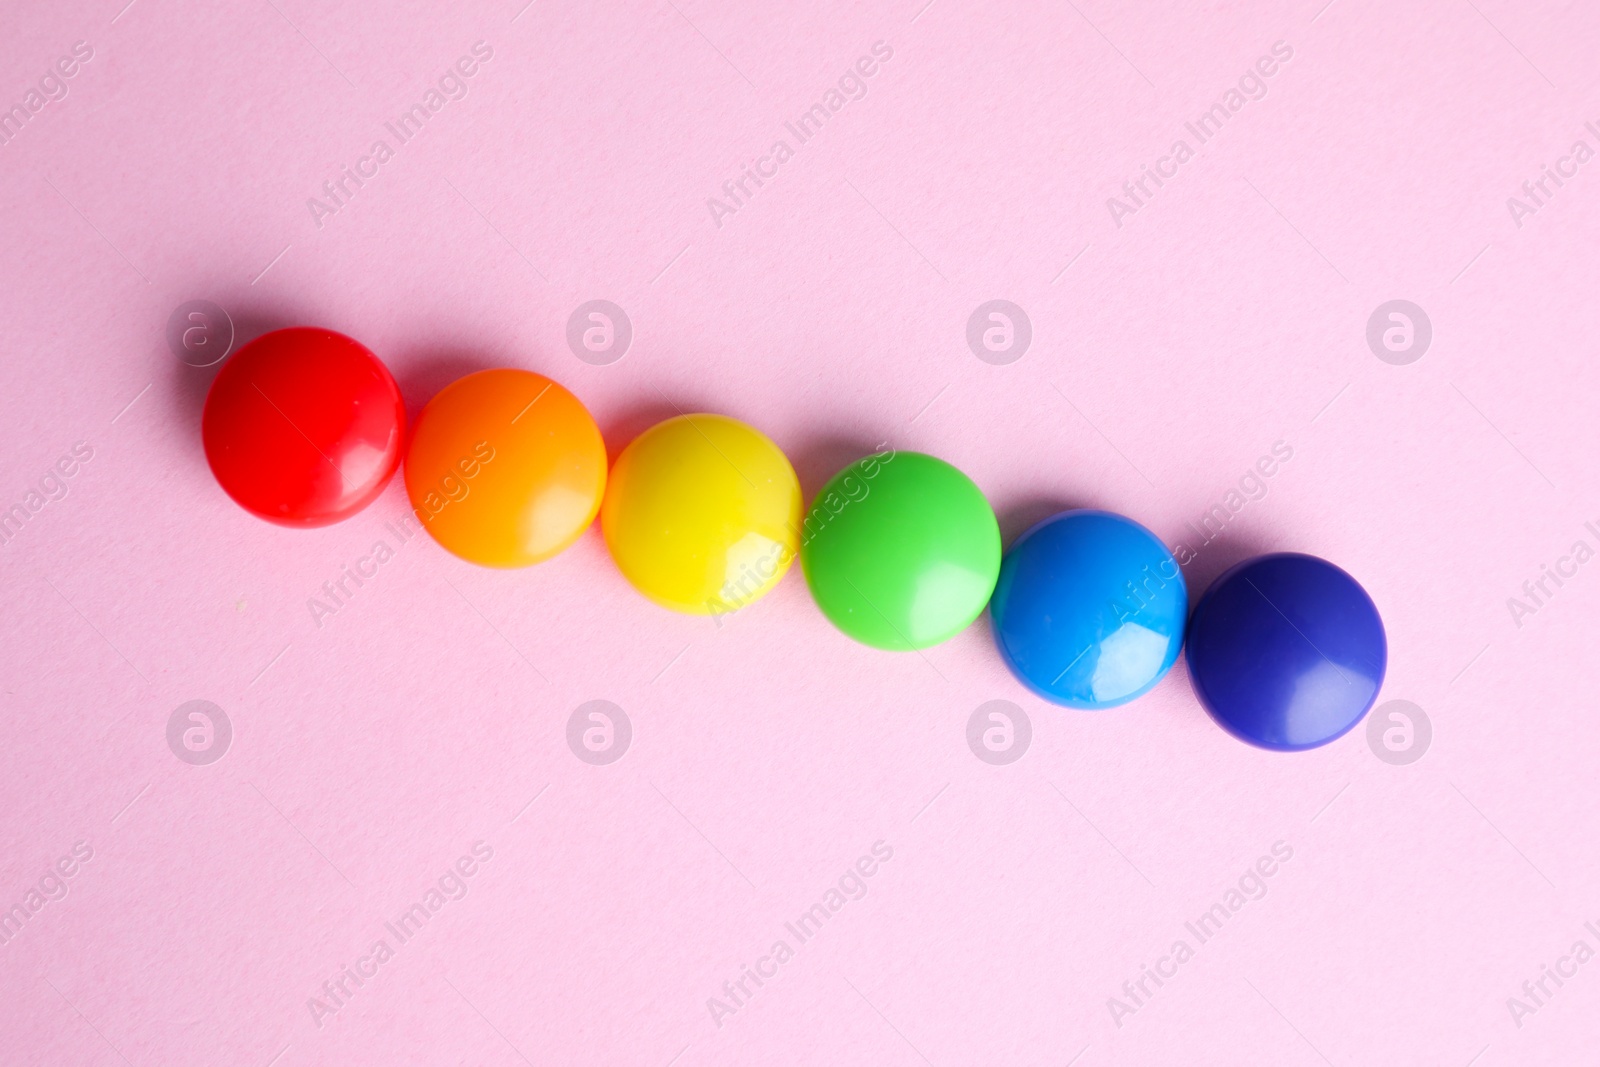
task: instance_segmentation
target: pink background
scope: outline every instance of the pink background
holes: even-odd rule
[[[426,4],[109,2],[7,5],[0,102],[18,101],[79,40],[94,56],[0,151],[4,362],[0,508],[16,503],[80,440],[94,455],[0,552],[8,604],[0,628],[0,906],[19,902],[78,841],[94,854],[0,951],[0,1060],[7,1064],[1080,1064],[1555,1064],[1594,1060],[1600,961],[1516,1019],[1506,1002],[1600,923],[1593,688],[1600,563],[1590,563],[1518,627],[1505,603],[1600,520],[1592,332],[1600,163],[1589,163],[1518,227],[1505,202],[1600,120],[1600,14],[1580,2],[1488,0],[987,4],[967,0],[759,5],[719,0]],[[1290,756],[1248,749],[1211,724],[1178,668],[1143,700],[1099,715],[1037,701],[1004,671],[984,622],[921,658],[854,646],[821,618],[798,575],[721,626],[654,608],[619,578],[596,530],[556,561],[514,573],[479,571],[414,538],[319,629],[306,600],[369,549],[405,506],[400,481],[353,521],[311,533],[271,528],[230,504],[204,466],[197,421],[210,376],[167,351],[166,317],[192,297],[225,306],[244,337],[303,322],[351,333],[389,362],[413,412],[461,372],[504,364],[550,373],[586,400],[614,450],[676,406],[747,418],[787,450],[808,489],[879,441],[947,457],[986,489],[1007,535],[1065,504],[1123,511],[1173,543],[1280,439],[1295,455],[1186,570],[1193,595],[1230,562],[1269,549],[1331,557],[1365,582],[1386,617],[1392,657],[1382,700],[1414,700],[1434,723],[1432,749],[1409,767],[1379,761],[1361,728],[1322,750]],[[854,99],[719,228],[705,203],[880,40],[894,52]],[[1294,56],[1146,205],[1116,225],[1105,203],[1280,40]],[[879,840],[894,851],[853,900],[719,1028],[706,1006]],[[1119,1027],[1107,1005],[1278,841],[1294,851],[1255,899]],[[494,857],[336,1012],[314,1021],[311,999],[480,840]],[[1433,320],[1433,347],[1409,367],[1381,363],[1364,340],[1371,311],[1394,297],[1416,301]],[[609,767],[580,763],[564,740],[568,715],[591,698],[615,701],[633,721],[633,747]],[[636,337],[620,363],[591,367],[566,347],[567,316],[594,297],[625,307]],[[990,767],[967,748],[967,718],[991,699],[1013,700],[1032,719],[1033,745],[1016,764]],[[236,733],[221,762],[190,767],[167,749],[167,717],[192,698],[219,703]],[[966,347],[967,316],[995,297],[1025,308],[1035,337],[1020,361],[994,367]],[[480,39],[494,55],[409,144],[383,130]],[[396,155],[319,229],[305,202],[382,137]]]

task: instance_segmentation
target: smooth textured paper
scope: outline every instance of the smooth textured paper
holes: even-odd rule
[[[732,1064],[1566,1064],[1593,1056],[1600,944],[1594,649],[1600,589],[1600,479],[1595,468],[1594,250],[1600,234],[1600,15],[1571,3],[971,3],[343,3],[12,3],[0,53],[0,319],[4,324],[0,508],[21,507],[0,547],[1,906],[0,1063],[55,1065]],[[1095,715],[1048,706],[1007,675],[984,620],[921,656],[854,646],[820,616],[796,567],[767,598],[721,619],[670,615],[626,586],[594,529],[558,559],[521,571],[478,570],[409,528],[401,480],[351,522],[312,532],[273,528],[232,505],[204,465],[198,419],[210,377],[168,349],[168,316],[194,298],[225,308],[241,340],[297,323],[348,332],[389,363],[413,412],[459,374],[504,365],[552,375],[591,407],[611,451],[676,411],[721,411],[762,428],[792,457],[808,496],[843,464],[880,448],[929,450],[967,471],[994,503],[1006,539],[1063,506],[1105,507],[1142,521],[1184,558],[1191,599],[1230,563],[1265,550],[1311,551],[1357,575],[1384,613],[1392,660],[1379,702],[1411,701],[1432,728],[1420,760],[1386,762],[1363,726],[1323,750],[1290,755],[1248,749],[1208,721],[1180,666],[1136,704]],[[1030,743],[1013,763],[985,761],[968,740],[975,711],[1000,699],[1027,715]],[[1368,343],[1368,319],[1393,299],[1423,309],[1432,340],[1413,362]],[[568,320],[594,299],[623,308],[632,336],[620,360],[597,359]],[[190,763],[183,738],[197,699],[228,716],[223,758]],[[982,347],[991,300],[1021,308],[1030,340],[1018,359]],[[627,715],[622,757],[585,761],[593,705]]]

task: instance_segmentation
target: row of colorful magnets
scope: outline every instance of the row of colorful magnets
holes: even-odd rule
[[[1098,710],[1127,702],[1150,690],[1173,666],[1183,645],[1194,693],[1216,722],[1243,740],[1269,749],[1298,750],[1327,744],[1358,723],[1378,695],[1387,661],[1386,637],[1376,607],[1361,586],[1340,568],[1313,556],[1284,552],[1246,560],[1217,578],[1190,613],[1183,571],[1159,538],[1131,519],[1094,509],[1061,512],[1028,529],[1004,553],[994,512],[980,489],[962,471],[931,455],[887,449],[862,457],[832,476],[806,510],[794,468],[773,441],[741,421],[717,414],[679,414],[641,432],[608,467],[606,447],[593,418],[574,394],[543,375],[516,369],[485,370],[459,378],[430,399],[408,437],[402,394],[383,362],[355,340],[321,328],[292,328],[265,334],[242,348],[216,376],[204,407],[203,434],[207,460],[225,492],[247,511],[283,526],[314,527],[346,519],[374,501],[403,461],[406,492],[418,521],[449,553],[485,567],[515,568],[547,560],[573,543],[599,515],[607,548],[624,577],[651,601],[678,612],[719,615],[739,610],[772,589],[797,557],[819,609],[839,630],[865,645],[888,650],[922,650],[955,636],[988,608],[999,653],[1017,678],[1040,697],[1064,706]]]

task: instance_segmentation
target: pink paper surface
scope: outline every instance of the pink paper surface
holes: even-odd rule
[[[0,907],[18,906],[0,949],[0,1064],[518,1064],[1570,1064],[1594,1062],[1600,997],[1594,671],[1600,561],[1600,492],[1595,463],[1594,252],[1600,232],[1600,12],[1562,2],[926,3],[357,3],[113,1],[7,6],[0,104],[18,104],[0,151],[4,366],[0,506],[26,512],[0,548],[7,608],[0,626]],[[388,527],[407,507],[399,480],[354,520],[307,533],[262,524],[223,496],[201,454],[198,416],[210,378],[168,350],[167,316],[196,297],[222,305],[243,341],[276,327],[314,323],[357,336],[392,367],[412,413],[460,373],[507,365],[551,374],[590,405],[613,451],[673,409],[722,411],[762,427],[792,458],[807,490],[879,443],[936,453],[966,470],[991,497],[1007,538],[1063,505],[1111,508],[1188,548],[1191,597],[1230,563],[1269,549],[1318,553],[1357,575],[1382,609],[1392,648],[1382,696],[1421,707],[1433,732],[1422,759],[1394,764],[1363,726],[1326,748],[1293,756],[1249,749],[1212,725],[1179,668],[1136,704],[1096,715],[1048,706],[1009,677],[983,621],[922,657],[864,649],[826,624],[795,569],[771,595],[720,623],[663,612],[626,586],[594,529],[560,558],[519,572],[482,571]],[[634,338],[620,361],[594,366],[568,348],[567,319],[594,298],[625,308]],[[590,766],[567,745],[568,717],[592,699],[623,708],[633,737],[621,760]],[[168,719],[191,699],[222,707],[233,735],[220,761],[191,766],[168,745]],[[1374,309],[1401,298],[1425,310],[1432,345],[1406,366],[1380,360],[1366,338]],[[1008,766],[975,757],[967,721],[988,700],[1012,701],[1032,724],[1031,747]],[[967,344],[968,317],[996,298],[1025,310],[1033,340],[1013,363],[983,361]],[[334,614],[316,619],[308,602],[383,541],[394,553]],[[1229,495],[1278,443],[1292,451],[1254,500]],[[437,111],[404,143],[388,128],[445,79]],[[1203,942],[1188,927],[1218,902],[1230,917]],[[322,187],[358,165],[371,176],[333,201]],[[788,126],[816,104],[827,118],[803,143]],[[1230,518],[1205,544],[1192,529],[1216,505]],[[827,919],[802,939],[788,928],[819,903]],[[1204,144],[1187,126],[1223,103]]]

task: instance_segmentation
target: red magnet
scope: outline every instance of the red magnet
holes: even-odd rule
[[[241,348],[217,375],[208,394],[203,415],[203,446],[213,473],[227,494],[247,511],[271,522],[294,527],[324,526],[350,517],[377,497],[397,468],[404,438],[405,412],[400,390],[385,365],[368,349],[349,337],[321,328],[299,327],[269,332]]]

